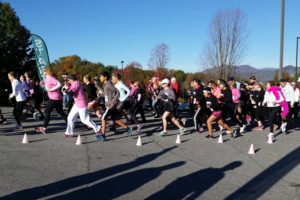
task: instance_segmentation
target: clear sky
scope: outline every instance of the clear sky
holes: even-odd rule
[[[166,43],[170,48],[170,58],[169,67],[176,69],[181,69],[187,72],[194,72],[203,70],[200,65],[199,59],[203,46],[207,40],[207,33],[211,19],[219,9],[239,8],[245,13],[247,20],[247,28],[250,33],[248,43],[249,47],[248,52],[242,64],[248,64],[259,68],[272,67],[279,67],[279,52],[281,0],[3,0],[10,3],[15,10],[21,21],[30,31],[43,37],[47,45],[51,62],[63,56],[76,54],[82,58],[94,62],[101,62],[106,65],[114,65],[121,66],[120,61],[124,60],[125,64],[134,61],[140,62],[146,69],[152,48],[159,43]],[[286,0],[285,31],[285,44],[284,65],[295,65],[296,47],[296,37],[300,35],[300,0]]]

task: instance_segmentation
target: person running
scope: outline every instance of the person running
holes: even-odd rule
[[[100,76],[100,80],[103,85],[103,95],[105,99],[105,105],[106,109],[102,116],[101,122],[101,126],[102,128],[100,133],[96,135],[97,142],[98,141],[105,141],[106,137],[105,135],[106,131],[106,121],[107,121],[109,117],[116,124],[122,127],[123,128],[125,128],[128,136],[131,136],[132,132],[132,128],[125,124],[121,121],[121,113],[116,109],[117,103],[118,105],[119,99],[118,101],[120,95],[118,89],[114,87],[114,86],[110,81],[110,76],[108,72],[102,72]]]
[[[221,105],[218,101],[217,99],[212,93],[210,88],[205,88],[203,91],[206,101],[206,107],[208,115],[209,116],[207,122],[208,131],[208,135],[205,137],[209,139],[214,138],[213,135],[212,123],[217,120],[217,123],[227,130],[229,132],[227,132],[232,138],[235,134],[236,136],[236,131],[235,131],[225,123],[222,119],[222,110]]]
[[[43,90],[40,85],[38,81],[35,81],[33,87],[34,93],[33,91],[32,97],[33,101],[34,109],[36,109],[40,115],[40,118],[39,119],[43,120],[44,118],[44,114],[41,109],[41,105],[43,101]]]
[[[44,84],[42,81],[42,84],[45,88],[47,92],[49,99],[46,105],[46,107],[44,115],[44,123],[43,127],[38,127],[34,130],[39,133],[46,133],[50,120],[50,115],[54,108],[55,108],[56,112],[62,117],[65,122],[67,122],[67,116],[64,112],[63,110],[62,99],[62,95],[60,89],[62,85],[61,84],[53,75],[49,67],[45,67],[43,71],[44,75],[46,79],[45,78]]]
[[[8,78],[11,82],[12,89],[12,93],[9,95],[9,99],[11,99],[15,98],[14,105],[13,114],[17,123],[16,128],[17,129],[23,129],[21,122],[21,116],[23,112],[24,107],[26,102],[26,97],[23,91],[23,89],[21,81],[17,79],[15,73],[13,72],[9,72],[8,74]]]
[[[226,83],[224,80],[220,80],[219,86],[221,90],[221,97],[219,100],[222,104],[222,118],[225,123],[228,124],[226,120],[227,117],[229,113],[229,115],[233,121],[237,122],[240,128],[244,127],[243,126],[243,124],[238,120],[234,114],[234,106],[235,106],[233,102],[232,93],[230,89],[228,88]],[[233,136],[236,137],[236,135]]]
[[[142,125],[138,120],[136,116],[139,112],[142,119],[142,122],[145,123],[146,121],[146,120],[143,108],[143,101],[144,103],[143,95],[143,91],[141,87],[139,82],[135,82],[134,85],[135,88],[136,86],[136,89],[133,95],[131,96],[130,101],[131,108],[130,109],[130,114],[132,119],[137,125],[137,132],[140,133],[141,131]]]
[[[289,112],[287,116],[286,117],[287,125],[284,124],[282,125],[288,127],[286,128],[291,128],[292,124],[292,115],[294,107],[294,90],[293,88],[287,80],[283,79],[281,79],[280,82],[280,87],[286,102],[288,105]],[[285,129],[284,127],[283,129]]]
[[[88,102],[84,91],[84,87],[81,85],[80,81],[76,79],[74,75],[69,75],[68,74],[67,79],[70,84],[70,87],[65,89],[67,93],[73,93],[74,103],[74,104],[69,114],[67,119],[68,121],[67,128],[65,134],[65,138],[69,138],[74,136],[73,127],[74,129],[74,124],[78,116],[79,115],[81,122],[93,129],[96,134],[99,134],[100,130],[100,127],[95,124],[91,119],[87,109]]]
[[[118,90],[120,94],[120,98],[119,99],[120,103],[118,108],[117,108],[123,115],[126,119],[127,121],[129,120],[126,112],[130,107],[130,103],[128,99],[130,92],[129,88],[122,82],[121,77],[122,79],[121,74],[117,73],[113,73],[112,76],[112,82],[114,85]]]
[[[200,79],[194,79],[193,82],[193,94],[192,92],[193,101],[195,112],[193,119],[194,121],[194,131],[198,133],[202,133],[204,129],[202,128],[204,120],[205,122],[206,116],[206,111],[205,107],[206,105],[205,98],[203,94],[203,90],[202,83]]]
[[[292,112],[293,118],[294,120],[299,118],[299,106],[300,92],[298,87],[296,83],[294,82],[292,82],[291,85],[293,87],[294,91],[294,105],[293,114]]]
[[[253,90],[250,94],[250,98],[253,106],[255,119],[257,123],[257,127],[254,129],[260,131],[264,129],[263,124],[264,119],[263,108],[263,104],[265,93],[265,92],[262,87],[259,83],[257,83],[253,86]]]
[[[241,95],[240,91],[237,87],[237,83],[233,80],[231,81],[230,82],[230,87],[232,94],[232,98],[234,105],[234,110],[235,116],[239,123],[242,123],[242,127],[240,127],[240,133],[244,133],[245,131],[246,125],[246,121],[244,116],[243,116],[241,103],[240,100]]]
[[[268,110],[268,114],[270,130],[270,134],[273,135],[274,135],[274,123],[277,127],[280,123],[280,117],[281,109],[281,105],[284,101],[284,98],[281,92],[280,91],[280,87],[276,86],[275,87],[274,81],[268,81],[266,87],[267,89],[265,93],[263,104],[267,106]],[[287,110],[286,110],[283,112],[285,113],[284,115],[285,117],[288,112]]]
[[[3,116],[2,111],[0,108],[0,124],[7,124],[7,119]]]
[[[159,136],[163,136],[167,135],[167,119],[169,118],[179,129],[181,135],[185,134],[186,129],[182,126],[180,124],[176,119],[175,116],[175,103],[176,97],[174,92],[169,86],[169,81],[168,79],[164,79],[161,81],[161,85],[163,89],[160,92],[157,98],[163,102],[163,112],[162,116],[163,128],[162,132],[159,133]]]

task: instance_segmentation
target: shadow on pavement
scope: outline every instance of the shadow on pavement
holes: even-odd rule
[[[159,157],[177,147],[175,146],[163,150],[159,152],[147,155],[137,158],[131,162],[118,165],[114,166],[94,172],[73,177],[69,178],[56,182],[45,185],[32,188],[26,189],[1,197],[1,199],[39,199],[51,196],[52,195],[56,195],[60,193],[65,192],[68,190],[74,189],[78,187],[84,187],[95,182],[113,175],[123,172],[127,170],[131,170],[135,168],[151,162]],[[165,169],[163,168],[172,168],[177,167],[184,163],[174,163],[170,165],[162,167],[155,170],[158,172]],[[112,185],[107,192],[113,192],[116,190],[120,190],[123,188],[118,188]],[[133,181],[127,178],[124,187]],[[151,175],[155,176],[156,172]],[[85,198],[78,198],[81,199],[87,199]],[[101,187],[99,191],[102,191]],[[99,199],[103,199],[100,196]]]
[[[208,168],[201,170],[195,172],[182,177],[178,178],[174,181],[161,190],[153,194],[146,199],[156,200],[157,199],[194,199],[198,198],[201,194],[207,190],[219,181],[225,176],[225,172],[229,170],[233,170],[238,167],[242,165],[242,161],[234,161],[221,168]]]
[[[257,199],[261,196],[266,192],[275,184],[300,163],[300,147],[297,148],[283,158],[268,168],[241,187],[236,191],[226,198],[227,200],[236,199]]]

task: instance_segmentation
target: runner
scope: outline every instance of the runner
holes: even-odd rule
[[[12,88],[12,92],[9,96],[10,100],[14,98],[14,105],[13,114],[17,123],[16,127],[14,128],[19,129],[23,129],[21,122],[21,116],[23,112],[24,107],[26,102],[26,98],[24,93],[23,90],[22,84],[20,80],[16,79],[16,76],[14,72],[9,72],[8,74],[8,78],[11,82]]]
[[[44,115],[45,115],[44,120],[44,126],[42,127],[38,127],[34,130],[39,133],[46,133],[48,125],[49,125],[51,112],[52,112],[54,108],[55,108],[58,114],[67,122],[67,115],[64,113],[62,103],[62,95],[60,91],[61,85],[61,84],[53,75],[49,67],[45,67],[43,71],[45,78],[46,76],[45,82],[41,84],[44,86],[47,91],[49,99],[47,103]]]
[[[106,131],[106,121],[107,121],[109,117],[116,124],[122,127],[123,128],[125,128],[128,136],[131,136],[132,132],[132,128],[129,127],[121,121],[121,114],[116,108],[118,102],[119,96],[119,92],[113,85],[110,81],[110,76],[108,72],[102,72],[100,76],[100,80],[103,85],[103,95],[105,99],[105,105],[106,109],[102,117],[101,121],[102,123],[101,125],[102,129],[100,134],[99,132],[96,136],[97,141],[105,141],[106,137],[105,135]]]
[[[88,105],[87,99],[85,95],[84,88],[78,79],[77,81],[74,75],[69,75],[68,74],[67,79],[70,84],[70,88],[65,88],[65,92],[68,93],[73,93],[74,102],[75,102],[68,116],[68,123],[65,135],[66,139],[74,136],[73,127],[74,129],[74,124],[78,116],[79,115],[81,122],[88,126],[92,128],[97,135],[100,131],[100,127],[95,125],[95,124],[91,119],[87,109],[87,105]]]

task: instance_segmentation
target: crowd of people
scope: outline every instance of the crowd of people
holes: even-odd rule
[[[84,75],[82,82],[74,75],[64,75],[62,84],[53,74],[49,66],[43,70],[45,80],[41,82],[31,80],[28,72],[18,78],[14,72],[8,73],[8,77],[11,82],[12,92],[9,96],[14,107],[13,112],[17,125],[15,129],[22,129],[23,111],[26,106],[30,108],[31,112],[39,115],[39,119],[43,120],[43,124],[34,130],[39,133],[46,133],[51,119],[51,114],[54,109],[66,123],[65,137],[70,138],[74,136],[74,126],[78,116],[83,124],[94,131],[96,141],[106,141],[106,129],[108,125],[112,131],[117,125],[124,129],[127,136],[131,136],[133,130],[131,124],[136,126],[137,133],[141,133],[143,126],[147,121],[144,111],[144,103],[146,99],[151,106],[153,118],[161,118],[161,131],[156,135],[163,136],[168,135],[168,128],[172,122],[182,136],[186,131],[187,117],[182,115],[179,108],[179,86],[175,77],[160,79],[156,77],[151,78],[147,86],[143,86],[141,82],[132,81],[129,88],[122,81],[121,74],[104,72],[99,75],[100,84],[90,75]],[[253,129],[258,132],[269,126],[269,134],[274,135],[274,131],[279,128],[281,132],[286,132],[293,127],[293,120],[298,118],[300,93],[296,83],[281,79],[278,85],[273,81],[269,81],[265,84],[257,81],[253,75],[249,80],[241,83],[231,78],[227,81],[220,79],[215,81],[211,80],[206,83],[196,78],[191,81],[187,97],[190,109],[186,114],[192,118],[193,126],[193,132],[200,133],[207,131],[206,139],[214,138],[214,131],[224,129],[226,134],[233,138],[246,131]],[[100,124],[96,124],[89,115],[94,114],[100,120]],[[44,109],[42,105],[44,99],[44,90],[48,97]],[[0,110],[1,123],[8,123]],[[236,123],[239,128],[234,128]]]

